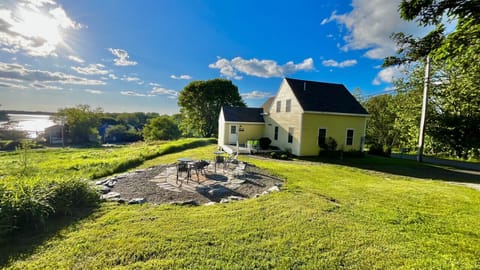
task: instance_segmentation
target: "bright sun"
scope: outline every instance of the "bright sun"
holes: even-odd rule
[[[19,20],[12,30],[25,36],[31,38],[35,38],[39,39],[38,42],[43,43],[47,46],[55,46],[62,42],[62,36],[60,31],[59,22],[54,18],[34,11],[28,10],[20,10],[19,15]]]

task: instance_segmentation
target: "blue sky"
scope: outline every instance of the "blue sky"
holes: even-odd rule
[[[177,95],[192,80],[206,80],[220,77],[231,79],[249,106],[259,106],[270,96],[275,94],[283,77],[338,83],[342,83],[351,91],[358,87],[365,95],[378,94],[392,89],[392,78],[399,74],[396,68],[380,68],[383,57],[394,53],[396,47],[389,37],[391,33],[401,31],[413,34],[426,33],[414,23],[403,22],[398,16],[397,6],[400,1],[369,0],[337,1],[259,1],[155,0],[133,1],[102,0],[63,1],[47,0],[8,0],[0,2],[0,109],[14,109],[51,111],[80,104],[100,107],[109,112],[130,112],[139,111],[172,114],[178,112]]]

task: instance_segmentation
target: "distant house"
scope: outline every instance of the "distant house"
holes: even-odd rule
[[[348,150],[362,150],[365,138],[366,121],[369,114],[342,84],[336,84],[284,78],[276,95],[268,100],[261,108],[251,108],[223,107],[220,113],[218,143],[221,147],[238,143],[244,146],[248,139],[258,139],[262,137],[268,137],[272,141],[272,145],[298,156],[309,156],[318,155],[321,146],[328,137],[334,138],[338,145],[338,149]]]
[[[47,143],[52,145],[59,144],[63,144],[64,135],[63,132],[63,126],[61,125],[55,125],[45,128],[45,135],[46,141]]]

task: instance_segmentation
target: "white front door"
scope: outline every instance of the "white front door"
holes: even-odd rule
[[[230,125],[229,128],[229,144],[235,144],[237,143],[238,135],[237,125]]]

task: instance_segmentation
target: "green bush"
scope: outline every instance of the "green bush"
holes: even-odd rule
[[[44,227],[48,219],[53,216],[71,215],[74,208],[93,207],[97,205],[99,197],[93,187],[83,180],[76,179],[72,179],[60,181],[56,180],[48,180],[36,178],[30,179],[26,178],[22,179],[7,178],[2,180],[7,182],[0,183],[0,238],[17,230],[24,229],[40,229]]]
[[[379,144],[372,144],[369,149],[368,153],[372,155],[382,156],[386,157],[390,157],[391,153],[391,148],[389,147],[383,146]]]

